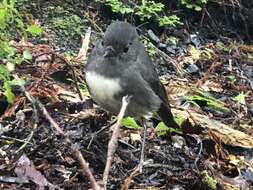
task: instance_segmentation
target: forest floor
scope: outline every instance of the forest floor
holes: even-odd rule
[[[108,189],[200,189],[244,189],[253,189],[253,45],[241,40],[236,36],[225,37],[203,27],[198,23],[193,21],[191,29],[185,27],[169,32],[148,24],[138,27],[141,38],[151,56],[168,94],[172,107],[172,111],[181,125],[181,131],[175,131],[158,124],[157,120],[153,120],[154,129],[148,129],[144,168],[142,173],[133,177],[127,186],[126,182],[139,161],[143,129],[130,126],[122,127],[117,149],[114,155],[107,186]],[[25,91],[21,89],[16,89],[16,98],[14,104],[1,108],[0,122],[0,189],[66,189],[87,189],[91,188],[89,180],[83,175],[79,162],[73,155],[72,150],[64,137],[51,128],[53,122],[48,120],[49,115],[69,138],[72,143],[78,146],[85,158],[96,180],[101,181],[107,156],[108,143],[111,136],[110,127],[115,117],[93,104],[88,94],[84,79],[85,73],[85,62],[78,56],[78,52],[83,51],[81,35],[85,35],[91,26],[91,32],[89,47],[89,53],[96,39],[101,38],[102,32],[115,16],[109,14],[105,11],[101,13],[91,4],[82,3],[73,5],[51,1],[47,1],[39,6],[34,4],[28,4],[23,8],[44,28],[43,37],[34,39],[30,42],[24,41],[12,41],[19,53],[28,50],[32,55],[32,61],[24,62],[15,68],[15,73],[26,80]],[[176,36],[176,43],[166,40],[169,34]],[[45,108],[48,113],[43,112],[40,108]]]

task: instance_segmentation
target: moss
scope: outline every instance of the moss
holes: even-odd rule
[[[210,176],[206,170],[201,173],[203,178],[203,181],[210,189],[215,190],[217,189],[217,182],[214,178]]]

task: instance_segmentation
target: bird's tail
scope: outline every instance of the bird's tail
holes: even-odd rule
[[[176,128],[180,128],[178,124],[176,123],[172,114],[169,106],[163,103],[161,103],[160,107],[157,113],[158,113],[159,116],[164,123],[169,127]]]

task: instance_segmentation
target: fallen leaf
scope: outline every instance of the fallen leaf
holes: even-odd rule
[[[26,180],[30,180],[37,184],[41,190],[44,189],[49,188],[50,190],[59,189],[61,188],[55,186],[49,182],[48,181],[41,173],[42,172],[37,171],[34,164],[33,163],[26,155],[27,154],[23,154],[19,159],[17,163],[17,165],[14,171],[18,177],[23,179]]]

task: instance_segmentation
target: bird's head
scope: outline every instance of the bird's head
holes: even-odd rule
[[[111,57],[123,54],[127,54],[135,41],[138,40],[138,35],[135,28],[131,25],[130,24],[125,22],[118,21],[109,25],[106,31],[103,39],[102,44],[104,48],[104,57]]]

